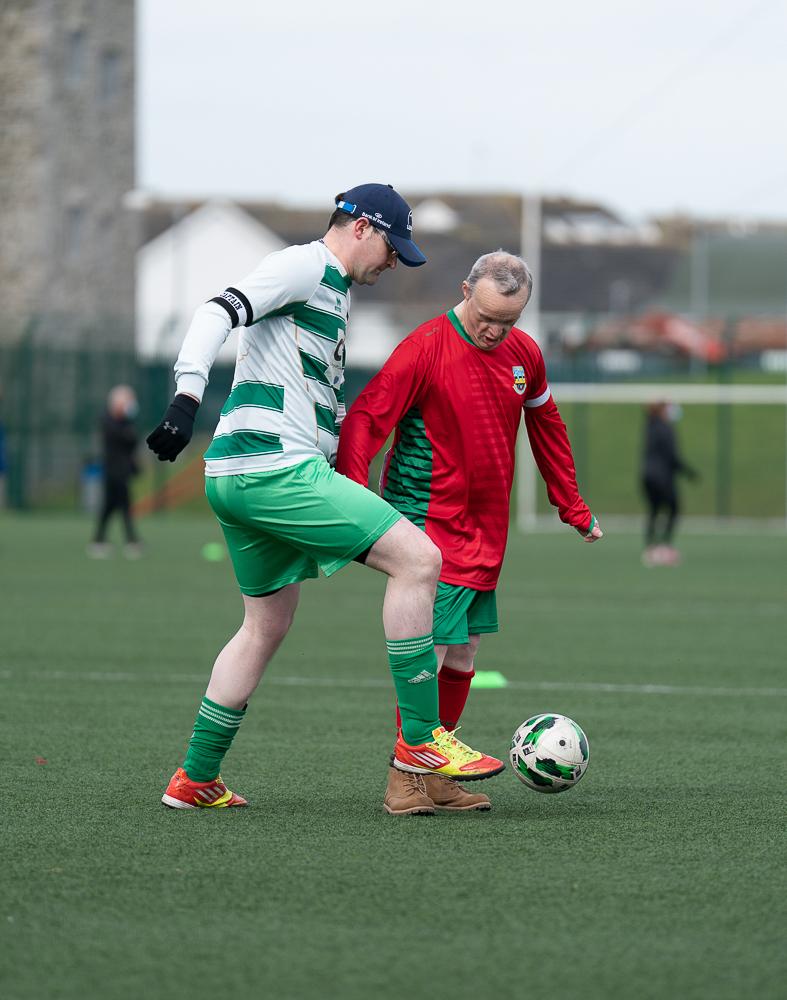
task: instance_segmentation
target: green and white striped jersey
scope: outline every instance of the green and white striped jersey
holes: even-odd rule
[[[351,281],[339,259],[320,241],[291,247],[266,257],[248,277],[197,309],[175,365],[177,389],[201,399],[212,364],[232,328],[241,327],[233,385],[222,411],[212,442],[205,455],[207,476],[224,476],[287,467],[321,454],[333,464],[344,410],[344,372],[346,328],[349,313]]]

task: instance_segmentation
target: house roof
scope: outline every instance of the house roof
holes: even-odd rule
[[[566,197],[548,197],[541,200],[542,226],[540,305],[542,313],[586,313],[633,312],[655,303],[676,303],[685,299],[686,269],[692,241],[692,227],[701,223],[676,217],[634,226],[605,205]],[[396,323],[406,329],[458,302],[461,283],[480,254],[499,248],[521,252],[523,199],[519,193],[473,194],[431,191],[403,193],[414,208],[414,236],[428,258],[427,266],[415,268],[398,267],[396,275],[386,275],[376,288],[355,287],[354,301],[384,304]],[[332,208],[300,208],[272,202],[241,201],[239,206],[287,244],[308,242],[324,233]],[[178,202],[152,202],[142,214],[143,242],[147,242],[203,202],[197,200]],[[764,294],[761,287],[763,268],[752,279],[751,295],[737,283],[735,291],[748,300]],[[787,240],[783,226],[778,234],[768,234],[767,242]],[[419,230],[418,205],[424,205],[424,228]],[[723,222],[707,223],[722,230]]]

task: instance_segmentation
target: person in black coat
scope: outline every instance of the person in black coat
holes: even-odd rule
[[[645,531],[645,549],[642,561],[647,565],[676,565],[681,559],[672,542],[680,508],[677,486],[677,476],[682,474],[691,479],[697,479],[697,472],[683,460],[680,455],[673,423],[671,405],[664,400],[650,405],[647,412],[641,472],[641,485],[648,507]]]
[[[89,554],[95,557],[107,557],[112,551],[106,540],[107,525],[114,512],[119,511],[123,519],[126,543],[125,554],[132,558],[141,555],[139,541],[132,518],[129,483],[138,470],[135,459],[138,436],[133,422],[138,409],[136,395],[128,385],[118,385],[111,390],[108,397],[107,408],[101,419],[101,433],[103,448],[103,479],[104,495],[93,541],[89,549]]]

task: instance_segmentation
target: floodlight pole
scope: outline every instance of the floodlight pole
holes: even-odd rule
[[[542,223],[541,200],[540,195],[524,195],[522,199],[521,230],[521,254],[527,263],[533,277],[533,289],[526,308],[526,319],[524,312],[519,326],[524,329],[540,344],[541,340],[540,320],[541,258]]]
[[[693,228],[690,261],[690,310],[694,323],[699,327],[707,323],[710,310],[710,257],[709,232],[705,223],[695,222]],[[689,358],[692,372],[707,371],[707,362],[693,355]]]
[[[517,324],[519,328],[524,329],[537,343],[541,343],[540,312],[541,265],[542,219],[540,195],[523,194],[521,202],[521,214],[520,233],[521,254],[527,263],[533,278],[533,288],[526,308]],[[516,521],[518,529],[523,532],[534,529],[536,524],[536,468],[526,433],[521,433],[519,439],[517,469]]]

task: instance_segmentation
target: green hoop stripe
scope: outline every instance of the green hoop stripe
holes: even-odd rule
[[[325,375],[328,365],[319,359],[299,349],[303,370],[304,377],[313,379],[326,387],[331,387],[330,383]]]
[[[243,430],[215,437],[204,456],[206,460],[219,460],[283,452],[283,448],[279,435],[263,432]]]
[[[348,277],[343,277],[337,269],[329,265],[326,265],[324,273],[320,283],[338,292],[345,294],[350,287],[353,281]]]
[[[249,325],[254,325],[265,320],[293,314],[296,308],[305,303],[291,303],[271,311],[254,321],[254,323]]]
[[[315,408],[317,427],[332,434],[336,434],[336,419],[335,414],[332,408],[328,406],[319,403],[315,403]]]
[[[245,381],[234,386],[221,411],[221,415],[225,416],[240,406],[254,406],[281,412],[284,408],[284,387],[263,382]]]
[[[340,334],[346,330],[346,323],[343,315],[327,313],[310,306],[298,304],[293,315],[294,322],[299,328],[325,339],[329,340],[333,343],[337,342]]]

